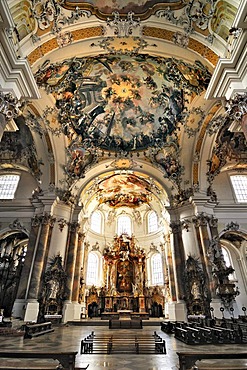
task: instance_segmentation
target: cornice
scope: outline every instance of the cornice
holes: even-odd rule
[[[27,60],[21,57],[15,49],[15,46],[13,40],[13,32],[15,27],[6,0],[1,0],[0,5],[0,12],[1,16],[0,25],[0,42],[1,46],[0,51],[0,77],[1,85],[0,87],[2,91],[10,92],[18,99],[36,99],[40,97],[38,89],[29,64]]]
[[[247,14],[247,2],[243,0],[242,1],[239,7],[233,27],[239,30],[240,33],[238,37],[235,41],[234,49],[229,58],[221,58],[216,67],[208,87],[205,97],[207,99],[230,99],[237,93],[245,92],[247,87],[247,46],[247,24],[246,20]]]

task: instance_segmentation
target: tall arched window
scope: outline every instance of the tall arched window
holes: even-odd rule
[[[235,176],[230,176],[231,181],[234,191],[237,202],[246,203],[247,203],[247,176],[245,175],[233,175]]]
[[[87,271],[86,285],[97,285],[98,281],[98,274],[99,262],[99,258],[97,254],[93,252],[90,252],[88,256]]]
[[[225,263],[227,267],[233,267],[232,264],[229,252],[228,251],[226,248],[222,247],[222,252]],[[236,280],[236,276],[234,272],[228,276],[229,280]]]
[[[90,225],[92,230],[95,232],[100,234],[101,233],[102,221],[102,216],[100,212],[96,211],[92,213],[91,218],[91,223]]]
[[[149,211],[148,218],[148,233],[152,233],[157,231],[158,229],[158,218],[156,212],[152,211],[150,213]]]
[[[164,279],[163,272],[161,255],[158,252],[151,257],[151,277],[152,285],[163,285],[164,283]]]
[[[11,175],[0,175],[0,199],[13,199],[21,176],[17,175],[9,174]]]
[[[130,237],[132,233],[131,223],[131,219],[130,217],[125,215],[126,216],[121,215],[123,216],[119,216],[117,222],[117,234],[120,235],[124,233],[129,235]]]

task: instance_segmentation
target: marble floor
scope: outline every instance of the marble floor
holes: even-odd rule
[[[78,351],[76,358],[76,366],[77,370],[82,368],[89,364],[88,370],[173,370],[178,369],[178,362],[177,351],[236,351],[246,351],[246,345],[223,345],[189,346],[175,339],[173,335],[168,335],[160,330],[160,324],[156,322],[152,325],[144,326],[143,329],[117,329],[111,330],[106,326],[98,326],[94,325],[90,322],[84,322],[83,326],[67,324],[62,326],[54,326],[54,332],[30,339],[23,339],[23,337],[0,337],[0,351],[26,350],[43,351],[47,350],[66,351]],[[81,340],[91,333],[93,329],[96,336],[113,334],[119,336],[123,335],[128,336],[134,330],[137,336],[145,334],[152,335],[154,331],[166,341],[166,348],[167,354],[152,354],[148,355],[138,354],[123,354],[119,355],[95,354],[80,354],[80,346]],[[0,369],[7,369],[11,365],[14,369],[19,367],[28,368],[28,363],[23,367],[23,360],[11,360],[1,359],[0,364]],[[237,359],[232,363],[228,361],[224,364],[221,360],[221,366],[226,365],[228,370],[235,369]],[[241,366],[240,369],[247,369],[247,360],[240,362]],[[212,365],[209,361],[208,369],[212,370]],[[36,361],[32,360],[32,366],[34,366]]]

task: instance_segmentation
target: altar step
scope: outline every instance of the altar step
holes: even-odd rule
[[[85,319],[69,321],[67,323],[68,325],[83,326],[100,326],[109,327],[109,320],[102,320],[99,318],[95,318],[97,319],[91,318],[93,319]],[[142,326],[159,326],[160,328],[162,322],[164,321],[164,318],[149,318],[149,320],[142,320]]]

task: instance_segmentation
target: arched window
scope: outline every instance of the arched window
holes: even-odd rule
[[[164,279],[163,272],[161,255],[158,252],[151,257],[151,277],[152,285],[163,285],[164,283]]]
[[[97,285],[98,281],[98,274],[99,262],[99,258],[97,254],[93,252],[90,252],[88,256],[87,271],[86,285]]]
[[[233,267],[232,264],[229,252],[228,251],[226,248],[222,247],[222,252],[225,263],[227,267]],[[236,280],[236,277],[234,272],[228,276],[229,280]]]
[[[102,216],[100,212],[96,211],[92,213],[91,218],[91,223],[90,225],[92,230],[95,232],[100,234],[101,232],[102,220]]]
[[[156,212],[152,211],[150,213],[149,211],[148,218],[148,233],[152,233],[158,230],[158,218]]]
[[[12,175],[0,175],[0,199],[13,199],[20,179],[20,176],[11,174]]]
[[[245,175],[233,175],[235,176],[230,176],[231,181],[234,191],[237,202],[246,203],[247,203],[247,176]]]
[[[131,222],[131,218],[129,216],[125,216],[121,215],[123,216],[119,216],[117,222],[117,234],[120,235],[124,233],[129,235],[130,237],[132,233]]]

